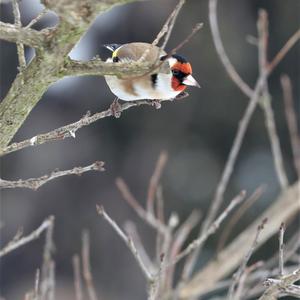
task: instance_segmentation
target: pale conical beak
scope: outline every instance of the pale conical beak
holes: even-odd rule
[[[191,76],[193,75],[189,75],[183,80],[183,84],[190,86],[194,86],[200,88],[200,86],[198,82]]]

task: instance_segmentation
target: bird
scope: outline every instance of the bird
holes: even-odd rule
[[[107,44],[102,45],[113,53],[106,61],[109,63],[117,63],[121,62],[125,63],[136,62],[140,60],[151,63],[154,63],[160,60],[162,65],[157,69],[147,73],[143,76],[130,78],[121,78],[111,75],[106,75],[105,80],[112,93],[117,97],[116,100],[130,101],[147,100],[157,101],[173,99],[183,94],[187,86],[201,87],[192,75],[192,69],[191,65],[184,57],[177,54],[168,55],[165,51],[157,46],[148,43],[140,42],[133,42],[125,44]]]

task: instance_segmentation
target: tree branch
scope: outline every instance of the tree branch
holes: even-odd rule
[[[81,1],[59,0],[61,1],[45,0],[44,3],[47,8],[52,8],[60,15],[60,21],[56,28],[52,30],[47,41],[47,46],[37,52],[37,56],[33,59],[28,67],[14,81],[7,95],[0,104],[0,149],[4,148],[9,143],[28,115],[41,98],[50,85],[62,77],[61,73],[67,61],[67,55],[85,32],[94,18],[98,15],[107,11],[116,5],[132,2],[137,0],[117,0],[95,1],[91,0]],[[23,33],[36,32],[31,29],[20,29],[16,31],[17,28],[6,25],[1,26],[6,29],[4,36],[10,36],[22,42],[36,45],[36,37],[32,38],[28,35],[24,38]],[[35,36],[41,34],[37,32]]]
[[[2,249],[0,251],[0,257],[1,257],[12,251],[38,238],[44,231],[48,230],[49,227],[53,226],[54,218],[55,217],[51,216],[48,219],[44,220],[44,222],[35,230],[30,234],[27,236],[21,238],[15,239],[17,240],[14,239],[10,242]]]
[[[0,39],[8,41],[8,42],[21,43],[34,48],[39,48],[44,47],[48,39],[48,35],[52,32],[52,29],[44,29],[40,31],[35,30],[30,28],[19,27],[15,25],[2,22],[0,22]]]
[[[51,141],[62,140],[66,138],[75,137],[76,132],[81,128],[89,125],[95,122],[100,119],[112,116],[112,112],[111,109],[107,109],[107,110],[90,115],[89,112],[78,121],[61,127],[51,131],[43,134],[39,134],[29,139],[16,143],[14,143],[0,150],[0,156],[29,147],[43,144]],[[120,113],[130,108],[137,106],[144,105],[148,105],[153,106],[152,102],[145,100],[140,100],[136,102],[126,102],[120,106]],[[162,100],[165,101],[173,101],[173,98],[168,100]]]
[[[293,285],[294,282],[300,280],[300,269],[297,269],[292,273],[282,277],[279,279],[267,279],[264,284],[264,285],[269,287],[259,299],[260,300],[265,300],[276,299],[278,294],[284,292],[282,293],[290,294],[294,297],[296,295],[289,292],[289,288]],[[298,286],[298,289],[295,289],[298,297],[296,298],[300,297],[300,290]]]
[[[198,296],[204,294],[211,289],[218,281],[226,276],[235,269],[239,265],[248,249],[250,248],[252,242],[249,236],[254,236],[259,225],[264,218],[268,217],[268,226],[261,233],[257,249],[263,244],[272,236],[277,233],[281,223],[291,219],[300,209],[299,197],[297,188],[298,182],[292,186],[288,187],[273,203],[268,209],[255,219],[253,223],[250,225],[225,248],[220,252],[216,259],[210,262],[201,270],[184,286],[180,292],[180,297],[184,299],[189,297]]]
[[[80,175],[86,172],[93,171],[104,171],[103,167],[104,163],[100,161],[97,161],[92,164],[84,167],[76,167],[72,169],[63,171],[53,171],[51,174],[42,176],[38,178],[30,178],[26,180],[9,181],[1,179],[0,180],[0,189],[9,188],[28,188],[34,190],[36,190],[46,183],[56,178],[68,175]]]

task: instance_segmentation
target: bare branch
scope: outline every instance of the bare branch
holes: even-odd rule
[[[165,224],[161,223],[159,219],[155,218],[155,216],[144,209],[135,198],[130,191],[124,180],[120,178],[117,178],[116,183],[116,184],[124,199],[128,204],[132,207],[139,217],[152,227],[156,229],[162,234],[166,234],[167,231],[168,233],[168,228]]]
[[[254,112],[260,97],[260,94],[266,79],[266,74],[262,74],[258,80],[253,94],[250,100],[242,118],[239,123],[238,129],[231,148],[228,159],[226,162],[221,178],[217,186],[215,194],[213,200],[206,217],[201,227],[199,236],[201,236],[206,232],[213,220],[217,214],[223,200],[223,196],[228,184],[230,178],[239,152],[247,129],[251,118]],[[185,266],[184,277],[185,279],[190,276],[195,265],[196,260],[201,250],[201,244],[191,256],[188,260]]]
[[[74,137],[78,129],[89,125],[101,119],[112,116],[112,112],[111,109],[107,109],[107,110],[93,114],[91,117],[89,112],[78,121],[61,127],[46,133],[37,135],[31,138],[18,143],[14,143],[2,149],[2,151],[0,147],[0,156],[29,147],[43,144],[51,141],[62,140],[66,138]],[[120,106],[120,112],[121,112],[133,107],[143,105],[148,105],[152,106],[153,104],[146,100],[142,100],[135,102],[126,102]],[[173,99],[168,100],[163,101],[173,101]]]
[[[51,216],[45,220],[39,227],[30,234],[27,236],[18,239],[14,239],[13,241],[8,243],[4,248],[0,250],[0,257],[1,257],[18,248],[40,237],[41,234],[45,231],[51,226],[53,226],[54,218],[55,217]]]
[[[0,39],[5,40],[11,42],[18,42],[34,48],[39,48],[44,46],[48,38],[47,36],[49,35],[51,31],[50,29],[46,29],[39,31],[33,29],[27,28],[19,28],[18,26],[11,24],[0,22]]]
[[[82,256],[83,272],[83,276],[86,286],[88,294],[89,300],[97,300],[96,290],[95,290],[92,273],[91,271],[90,258],[90,242],[89,233],[88,231],[84,231],[82,235]]]
[[[21,43],[17,42],[17,50],[19,62],[19,67],[21,72],[26,66],[26,63],[24,49],[24,45]],[[23,27],[22,26],[21,21],[21,17],[19,7],[18,0],[14,0],[12,1],[13,5],[13,12],[15,21],[15,25],[19,28]]]
[[[134,223],[130,221],[126,221],[124,227],[127,234],[129,236],[132,238],[133,242],[135,245],[139,254],[140,254],[142,260],[145,264],[146,268],[152,273],[156,272],[156,268],[152,262],[143,244],[140,236],[137,230],[135,223]]]
[[[247,265],[250,259],[258,244],[258,240],[261,232],[264,228],[265,225],[268,219],[264,219],[260,225],[258,226],[256,234],[252,244],[250,248],[244,258],[239,268],[235,274],[233,276],[233,281],[231,286],[230,287],[228,295],[228,299],[232,300],[236,299],[238,300],[239,299],[235,293],[235,289],[236,285],[238,290],[241,282],[240,282],[243,275],[246,271]]]
[[[285,56],[290,49],[300,40],[300,29],[298,29],[288,40],[281,49],[276,55],[273,60],[269,63],[268,68],[268,73],[271,73],[274,69],[281,61]]]
[[[181,253],[177,255],[172,264],[176,264],[177,263],[183,258],[188,255],[194,250],[202,245],[211,235],[215,233],[220,226],[223,221],[236,206],[241,203],[243,199],[244,199],[246,194],[245,191],[243,191],[233,199],[228,206],[219,216],[202,235],[198,238],[189,244]]]
[[[179,253],[182,247],[186,241],[190,233],[195,226],[196,226],[200,219],[201,215],[199,212],[194,210],[189,216],[183,224],[178,228],[174,234],[174,237],[169,252],[170,252],[169,257],[170,262],[172,262],[176,257]],[[171,266],[166,272],[167,272],[166,278],[167,282],[166,285],[168,289],[171,289],[173,280],[174,280],[174,276],[175,266]]]
[[[161,30],[152,44],[155,45],[157,45],[162,37],[166,34],[164,41],[161,47],[164,50],[169,40],[170,36],[172,32],[178,15],[181,9],[185,3],[185,0],[179,0],[178,4],[176,6],[171,14],[165,23]]]
[[[274,114],[271,103],[271,97],[268,88],[268,84],[266,80],[262,93],[262,97],[260,101],[261,106],[264,112],[266,126],[271,145],[275,169],[281,188],[284,189],[287,187],[288,183],[287,176],[284,167],[281,148],[276,128]],[[258,46],[259,68],[261,74],[267,71],[268,63],[267,55],[268,39],[269,34],[268,29],[268,15],[265,10],[261,9],[259,13],[257,24],[258,36]]]
[[[73,268],[74,280],[75,298],[77,300],[83,300],[82,285],[81,276],[80,263],[80,259],[78,255],[77,254],[73,256],[72,260]]]
[[[258,247],[264,243],[272,236],[277,233],[277,231],[281,223],[291,219],[300,209],[300,207],[297,186],[300,183],[298,182],[281,193],[278,198],[273,201],[271,206],[266,211],[261,213],[254,221],[225,248],[218,254],[217,258],[209,262],[203,269],[196,273],[192,279],[181,289],[180,294],[181,298],[186,298],[203,294],[214,286],[216,282],[223,278],[232,272],[235,268],[239,266],[245,254],[251,246],[251,240],[249,240],[249,236],[254,236],[258,226],[264,218],[268,217],[268,226],[261,232]]]
[[[167,152],[163,151],[162,150],[159,157],[152,176],[151,177],[149,184],[147,195],[147,201],[146,205],[147,209],[148,212],[154,215],[154,201],[157,190],[158,185],[163,171],[167,162],[168,157]]]
[[[279,275],[281,278],[284,274],[284,238],[285,226],[283,222],[280,227],[279,234]]]
[[[285,292],[283,293],[289,294],[289,289],[292,285],[296,281],[300,280],[300,269],[297,269],[292,273],[284,276],[279,279],[268,279],[264,282],[265,286],[269,287],[259,299],[259,300],[263,300],[276,299],[276,296],[280,293]],[[300,291],[299,289],[295,289],[298,297],[299,295],[300,297]]]
[[[261,186],[254,191],[252,195],[248,196],[250,197],[244,201],[241,205],[232,215],[232,216],[228,222],[225,226],[222,234],[219,240],[217,248],[217,252],[218,252],[223,248],[225,244],[228,239],[229,235],[240,219],[244,214],[261,196],[265,188]]]
[[[217,17],[217,0],[210,0],[209,3],[209,17],[210,25],[212,33],[213,40],[218,54],[228,74],[234,83],[240,88],[243,93],[249,97],[252,97],[253,92],[246,82],[243,81],[243,80],[236,71],[235,69],[231,63],[225,51],[223,44],[221,40],[218,24]]]
[[[98,161],[97,161],[92,164],[84,167],[76,167],[72,169],[68,170],[60,171],[53,171],[51,174],[42,176],[38,178],[30,178],[26,180],[9,181],[1,179],[0,180],[0,189],[9,188],[28,188],[34,190],[36,190],[46,183],[52,180],[63,176],[72,175],[80,175],[86,172],[93,171],[104,171],[103,164],[104,166],[104,162]]]
[[[35,277],[34,293],[34,300],[39,300],[39,293],[40,277],[40,271],[41,270],[37,269]]]
[[[23,27],[26,29],[31,28],[33,26],[43,18],[49,11],[47,9],[43,9],[37,16],[28,23],[29,24],[25,26],[27,27]]]
[[[281,78],[281,84],[283,91],[283,97],[285,109],[285,113],[288,126],[289,132],[292,148],[293,153],[294,165],[296,169],[298,177],[299,180],[300,178],[300,141],[298,128],[297,123],[296,111],[295,111],[293,98],[292,87],[290,79],[287,75],[282,75]]]
[[[149,271],[142,260],[137,250],[135,245],[130,237],[127,236],[117,224],[114,220],[112,220],[108,214],[107,214],[102,206],[97,205],[97,210],[98,214],[104,218],[114,230],[121,238],[129,249],[138,263],[145,277],[148,282],[153,282],[153,276]]]
[[[54,241],[53,240],[54,222],[52,222],[52,223],[47,229],[45,239],[45,243],[43,255],[42,275],[41,286],[41,299],[54,300],[55,300],[55,264],[52,258],[52,255],[55,249]]]

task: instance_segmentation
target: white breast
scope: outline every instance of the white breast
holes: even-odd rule
[[[120,99],[126,101],[131,101],[145,99],[152,99],[163,100],[175,98],[180,92],[172,90],[171,83],[172,73],[169,74],[158,74],[157,81],[154,87],[153,85],[150,76],[145,77],[131,80],[126,80],[120,79],[115,76],[105,76],[106,81],[112,93],[116,95]]]

